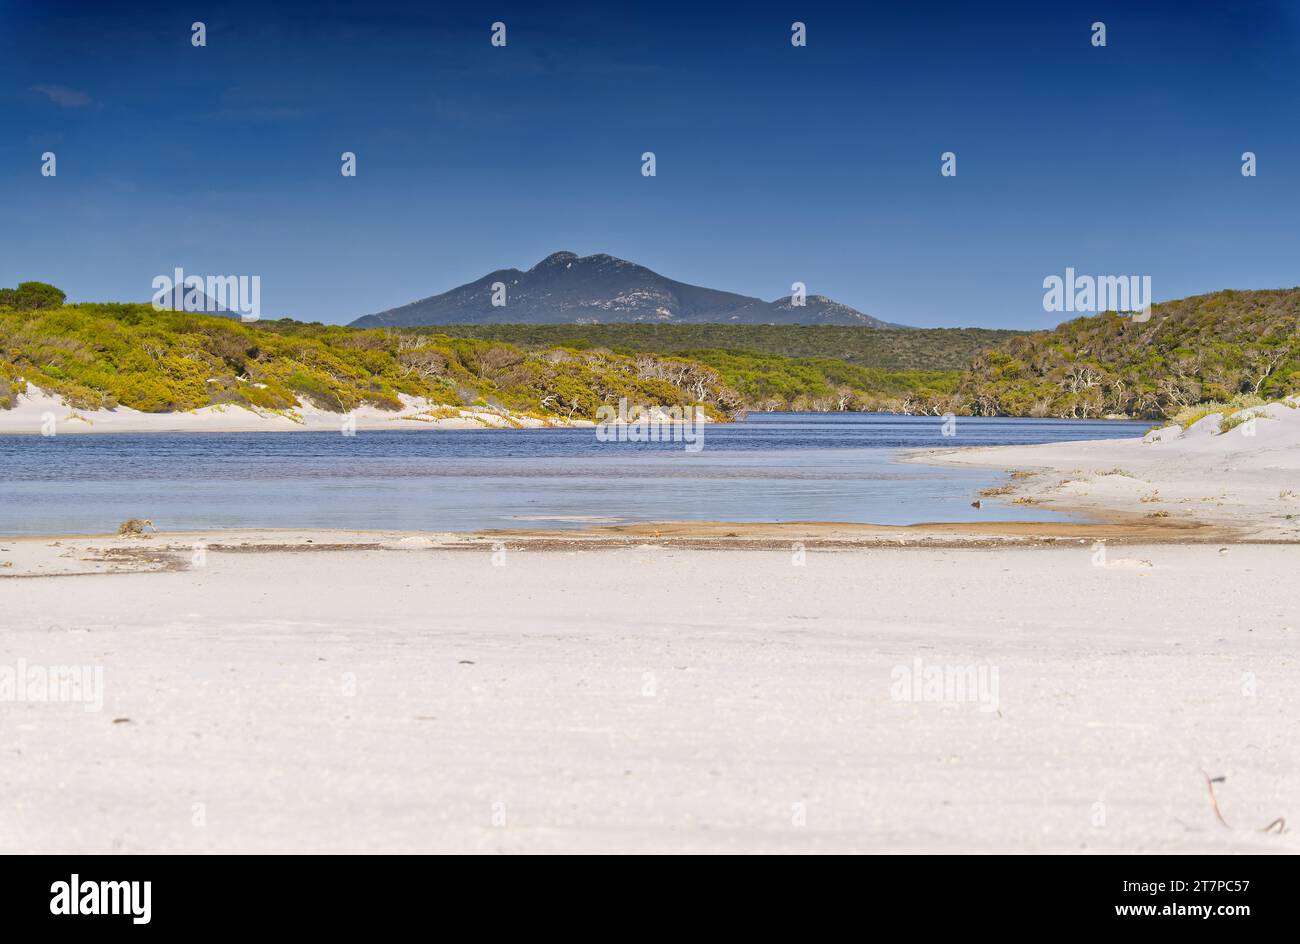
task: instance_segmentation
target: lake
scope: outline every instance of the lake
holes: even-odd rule
[[[334,433],[83,434],[56,436],[0,436],[0,535],[112,532],[126,517],[151,517],[162,531],[249,527],[348,528],[461,531],[495,528],[573,528],[595,524],[671,520],[782,521],[804,520],[906,524],[928,521],[1059,520],[1065,517],[1033,506],[969,505],[981,489],[1006,480],[1000,472],[903,464],[896,459],[904,449],[1034,443],[1140,436],[1149,422],[958,418],[954,437],[942,436],[942,418],[852,413],[814,414],[768,413],[706,428],[703,450],[690,453],[679,443],[598,442],[595,429],[358,432],[353,438]]]

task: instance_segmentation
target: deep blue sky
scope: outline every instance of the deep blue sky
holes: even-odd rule
[[[1300,285],[1300,3],[1268,2],[811,3],[706,4],[558,5],[391,3],[244,4],[201,0],[153,4],[0,2],[0,286],[28,278],[55,282],[75,300],[148,300],[152,278],[181,264],[191,274],[260,274],[265,315],[338,322],[440,292],[503,266],[529,267],[551,251],[609,252],[682,280],[774,299],[796,281],[870,314],[918,326],[1042,327],[1065,319],[1042,311],[1042,278],[1070,266],[1091,274],[1151,274],[1157,300],[1221,289]],[[808,23],[809,47],[790,47],[790,22]],[[40,152],[58,153],[58,178],[40,177]],[[489,46],[490,22],[508,23],[508,47]],[[1241,151],[1258,153],[1259,177],[1240,176]],[[939,154],[957,152],[958,177],[939,176]],[[339,154],[357,152],[358,177],[340,177]],[[208,47],[190,46],[192,21],[208,23]],[[640,154],[657,152],[658,177],[641,177]],[[1107,23],[1108,47],[1092,48],[1089,25]]]

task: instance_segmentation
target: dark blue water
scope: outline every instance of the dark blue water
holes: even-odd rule
[[[897,463],[901,449],[1029,443],[1139,436],[1150,424],[1107,421],[959,418],[954,437],[943,437],[940,418],[847,413],[799,414],[752,414],[744,422],[706,427],[702,452],[687,452],[681,443],[601,443],[593,430],[360,431],[354,438],[328,432],[0,436],[0,535],[113,531],[125,517],[150,517],[163,531],[231,527],[379,528],[456,531],[508,527],[580,527],[595,523],[678,520],[871,522],[888,524],[976,520],[1044,520],[1062,517],[1030,506],[968,505],[980,489],[1004,481],[1002,473]]]

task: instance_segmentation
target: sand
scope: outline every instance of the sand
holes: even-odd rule
[[[342,432],[389,430],[589,428],[598,425],[590,420],[534,415],[500,407],[476,406],[453,406],[398,393],[401,410],[383,410],[370,406],[361,406],[345,414],[321,409],[306,401],[290,410],[274,411],[234,405],[223,405],[178,412],[147,413],[126,407],[91,410],[72,408],[63,398],[29,384],[11,409],[0,409],[0,435],[55,435],[97,433],[164,433],[291,432],[295,431]],[[650,414],[654,422],[669,425],[681,421],[674,413],[655,410]],[[699,423],[714,422],[702,414],[690,420]],[[611,426],[627,425],[621,416],[609,422]]]
[[[1184,430],[1176,426],[1162,428],[1143,438],[1023,446],[920,451],[911,455],[913,461],[981,466],[1033,473],[1008,480],[1008,493],[986,499],[994,511],[998,502],[1027,501],[1064,511],[1074,511],[1113,520],[1120,516],[1158,521],[1210,523],[1239,531],[1244,536],[1292,541],[1300,539],[1300,397],[1237,413],[1238,418],[1254,415],[1256,419],[1220,433],[1221,413],[1208,416]]]
[[[1293,580],[1300,549],[1291,546],[1129,545],[1098,562],[1091,546],[818,550],[695,550],[646,544],[573,551],[500,542],[448,547],[335,534],[312,550],[240,548],[238,535],[215,535],[202,566],[118,574],[0,579],[1,663],[102,667],[102,710],[75,703],[1,703],[0,848],[7,852],[540,851],[1297,851],[1295,835],[1259,831],[1278,817],[1300,816],[1300,772],[1294,739],[1300,715],[1300,586]],[[970,668],[986,682],[936,702],[899,679],[919,670]],[[1215,819],[1202,771],[1214,777],[1226,827]],[[148,541],[92,540],[164,556]]]
[[[1300,689],[1300,551],[1284,491],[1296,483],[1297,413],[1283,406],[1250,437],[1167,430],[1155,440],[990,449],[923,457],[1029,471],[988,503],[1026,498],[1094,515],[1090,522],[885,527],[821,522],[753,526],[714,522],[482,533],[283,531],[0,539],[0,852],[193,852],[1298,852]],[[83,669],[75,702],[14,696],[18,669],[39,678],[58,666]]]
[[[322,410],[306,402],[291,411],[278,412],[258,410],[232,405],[169,413],[146,413],[125,407],[112,409],[84,410],[72,408],[60,397],[50,395],[29,384],[26,393],[19,396],[13,409],[0,410],[0,435],[58,435],[88,433],[238,432],[343,431],[345,427],[352,430],[530,428],[595,425],[587,420],[544,419],[504,409],[480,407],[453,407],[399,393],[402,410],[388,411],[366,406],[344,414]]]

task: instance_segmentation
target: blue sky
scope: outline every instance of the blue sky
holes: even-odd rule
[[[1081,273],[1150,275],[1157,301],[1220,289],[1300,285],[1300,95],[1300,3],[1054,2],[1005,4],[760,2],[729,10],[720,5],[465,5],[387,2],[98,4],[0,1],[0,286],[31,278],[57,283],[74,300],[148,300],[152,278],[182,265],[188,273],[261,275],[264,315],[339,322],[437,293],[503,266],[529,267],[551,251],[609,252],[681,280],[775,299],[796,281],[874,316],[917,326],[1043,327],[1064,319],[1042,310],[1043,278],[1071,266]],[[940,153],[957,153],[958,177],[940,177]],[[358,177],[340,176],[340,152],[357,153]],[[489,45],[491,21],[506,21],[508,46]],[[791,21],[807,23],[808,47],[790,46]],[[1241,152],[1258,154],[1258,177],[1241,177]],[[190,46],[192,21],[207,23],[208,47]],[[58,177],[40,176],[40,154],[57,153]],[[656,152],[658,176],[640,176],[640,154]],[[1092,47],[1090,23],[1106,22],[1108,46]]]

